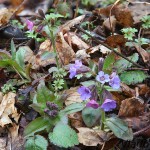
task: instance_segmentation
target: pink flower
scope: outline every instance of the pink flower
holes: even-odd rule
[[[28,20],[26,20],[26,24],[29,31],[33,31],[32,30],[34,26],[34,23],[32,21]]]
[[[95,109],[96,109],[100,106],[99,105],[95,100],[90,100],[86,105],[86,107],[91,107]]]

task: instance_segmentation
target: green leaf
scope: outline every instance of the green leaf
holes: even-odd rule
[[[126,59],[123,58],[115,62],[114,66],[117,68],[117,72],[120,73],[127,69],[128,68],[130,68],[133,64],[126,60]],[[134,62],[137,62],[139,58],[139,57],[138,53],[134,53],[132,56],[128,57],[126,57]]]
[[[83,120],[86,125],[86,126],[91,127],[94,125],[95,125],[95,123],[99,120],[97,119],[101,119],[100,118],[101,113],[100,115],[100,109],[96,109],[89,107],[85,107],[87,108],[84,108],[82,112],[82,116]]]
[[[46,50],[43,54],[42,52],[41,59],[42,61],[47,60],[53,58],[57,57],[56,56],[56,53],[47,51]]]
[[[85,106],[83,103],[74,103],[70,105],[69,105],[63,110],[60,112],[67,115],[68,114],[74,113],[82,110]]]
[[[147,77],[147,76],[144,71],[138,70],[134,71],[131,71],[123,72],[120,77],[121,81],[127,84],[127,85],[131,85],[132,83],[132,85],[143,82]]]
[[[102,70],[106,73],[110,74],[112,72],[112,68],[115,61],[115,54],[113,52],[108,55],[107,56],[105,60],[104,59],[103,69]]]
[[[49,101],[54,101],[55,100],[55,96],[54,95],[45,85],[44,81],[40,81],[42,82],[38,85],[37,90],[37,102],[43,104],[41,105],[46,106],[46,102]]]
[[[11,59],[4,59],[6,60],[1,60],[0,63],[0,67],[5,67],[6,68],[10,66],[18,73],[20,74],[27,79],[29,79],[24,71],[16,62]]]
[[[47,150],[48,142],[44,137],[39,135],[35,135],[34,137],[29,137],[26,142],[25,145],[25,150]]]
[[[66,148],[71,147],[75,145],[78,145],[79,144],[78,139],[77,133],[71,128],[67,125],[60,123],[61,124],[57,124],[53,130],[53,132],[51,133],[49,133],[49,137],[50,141],[51,142],[56,145],[60,147]]]
[[[13,39],[11,41],[11,48],[12,60],[15,60],[16,56],[16,50],[15,45]]]
[[[107,118],[105,124],[112,130],[116,137],[117,135],[117,137],[122,139],[125,140],[133,140],[133,133],[131,128],[128,128],[128,127],[127,123],[120,119],[121,118],[114,117],[110,117],[112,118]]]
[[[86,87],[88,87],[96,84],[97,83],[93,80],[91,80],[87,81],[81,82],[81,86],[82,85]]]
[[[32,136],[37,132],[42,131],[49,127],[50,125],[49,126],[49,121],[42,117],[39,117],[37,118],[31,122],[27,125],[24,131],[24,135],[27,137],[28,136]]]
[[[2,60],[7,59],[11,59],[11,55],[6,51],[4,50],[0,50],[0,55],[2,59]]]
[[[21,67],[24,69],[25,69],[24,57],[26,52],[26,48],[28,47],[24,46],[21,46],[23,47],[20,47],[16,53],[16,61],[20,66]]]

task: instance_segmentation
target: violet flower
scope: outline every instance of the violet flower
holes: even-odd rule
[[[26,20],[26,24],[29,31],[33,31],[32,30],[34,26],[34,23],[32,21],[28,20]]]
[[[106,99],[101,106],[101,107],[105,112],[110,111],[116,108],[116,101],[110,99]]]
[[[108,74],[104,74],[103,70],[102,72],[101,70],[96,77],[96,80],[103,84],[106,82],[109,82],[110,80],[109,75]]]
[[[86,105],[86,107],[91,107],[95,109],[96,109],[100,106],[99,105],[95,100],[90,100]]]
[[[90,98],[91,96],[91,91],[89,90],[90,89],[84,86],[82,86],[78,89],[78,93],[80,94],[82,100],[85,100]]]
[[[118,75],[117,76],[115,72],[114,71],[110,77],[109,85],[114,89],[119,89],[120,87],[120,79]]]
[[[76,76],[77,72],[78,69],[82,66],[82,62],[78,60],[77,61],[76,59],[75,64],[71,64],[69,71],[70,73],[69,78],[71,79]]]

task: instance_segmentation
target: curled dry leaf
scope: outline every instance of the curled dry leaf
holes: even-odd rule
[[[13,10],[10,10],[6,8],[1,8],[0,11],[0,26],[7,24],[9,21],[9,20],[11,17],[13,13]]]
[[[111,16],[111,17],[106,19],[103,23],[103,26],[107,29],[114,32],[115,30],[116,24],[116,20],[115,16]]]
[[[124,95],[131,97],[134,97],[136,94],[135,90],[132,89],[127,85],[123,83],[121,83],[121,89]]]
[[[142,115],[144,112],[144,107],[145,109],[144,105],[145,106],[144,102],[140,99],[135,97],[131,97],[133,98],[129,98],[122,101],[119,112],[119,117],[136,117]]]
[[[11,92],[8,92],[10,93],[4,95],[1,101],[0,106],[0,126],[4,127],[4,126],[8,124],[12,124],[12,122],[11,118],[15,120],[17,123],[20,116],[21,115],[17,113],[17,110],[15,106],[15,98],[16,94]]]
[[[66,32],[68,33],[64,34],[64,37],[65,39],[68,43],[74,50],[78,50],[85,49],[89,48],[90,46],[83,41],[80,39],[82,38],[80,38],[73,32]]]
[[[61,26],[60,27],[60,31],[64,32],[62,33],[69,31],[71,27],[72,27],[77,24],[78,24],[83,21],[83,20],[85,17],[85,15],[81,15],[81,16],[74,18],[74,19],[67,22]]]
[[[69,62],[73,60],[75,57],[75,52],[73,50],[65,40],[62,32],[60,32],[56,40],[56,47],[60,62],[65,65],[69,64]]]
[[[105,133],[104,131],[100,130],[96,130],[84,127],[79,127],[81,128],[75,128],[79,131],[78,136],[78,138],[79,142],[86,146],[97,146],[99,143],[100,145],[104,144],[104,142],[108,141],[110,139],[111,133]]]
[[[63,94],[64,94],[66,98],[65,101],[65,105],[67,106],[74,103],[81,103],[82,101],[78,92],[77,91],[79,87],[74,87],[76,88],[71,88],[67,90],[65,90]]]

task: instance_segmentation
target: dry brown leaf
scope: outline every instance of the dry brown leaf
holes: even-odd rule
[[[105,43],[114,48],[116,48],[118,46],[124,46],[126,41],[126,40],[123,35],[114,35],[107,37],[106,41],[105,42]]]
[[[150,91],[150,87],[145,84],[138,84],[137,86],[139,89],[139,95],[144,95],[145,97],[150,97]],[[149,95],[149,96],[148,96],[148,95]]]
[[[135,90],[132,89],[127,85],[123,83],[121,83],[121,89],[124,95],[128,96],[129,97],[134,97],[136,94]]]
[[[116,20],[115,16],[111,16],[111,17],[106,19],[103,23],[103,26],[107,29],[114,32],[115,30],[116,24]]]
[[[79,127],[83,127],[84,125],[81,112],[77,112],[75,113],[69,114],[69,116],[68,116],[71,123],[71,126],[75,128]]]
[[[79,130],[78,137],[79,142],[86,146],[97,146],[98,144],[102,145],[103,143],[103,141],[97,133],[92,129],[91,129],[84,127],[80,127],[82,128],[77,128],[78,132]]]
[[[142,115],[144,112],[144,107],[145,109],[144,105],[145,106],[143,101],[141,99],[134,97],[130,98],[129,98],[122,101],[119,112],[119,117],[136,117]]]
[[[10,10],[6,8],[1,8],[0,11],[0,26],[7,24],[9,21],[9,20],[11,17],[13,13],[13,10]]]
[[[15,98],[16,94],[11,92],[8,92],[10,93],[4,95],[2,100],[0,104],[0,126],[4,127],[5,125],[11,123],[12,125],[12,120],[9,118],[13,118],[17,123],[20,116],[21,115],[17,113],[17,110],[15,106]]]
[[[12,142],[16,142],[15,141],[18,136],[18,133],[19,125],[17,125],[14,123],[12,123],[12,127],[9,128],[9,131],[11,135]]]
[[[63,94],[64,94],[66,98],[65,103],[66,107],[67,106],[74,103],[81,103],[82,101],[78,92],[77,93],[77,89],[80,87],[74,87],[76,88],[71,88],[67,90],[65,90]]]
[[[81,23],[79,22],[83,22],[82,21],[85,17],[85,15],[81,15],[81,16],[74,18],[74,19],[67,22],[61,26],[60,27],[60,31],[64,32],[62,33],[69,31],[71,27],[73,27],[75,25]]]
[[[136,48],[136,49],[141,56],[145,64],[146,62],[148,65],[149,67],[150,65],[150,52],[145,51],[143,48],[139,47],[139,45],[138,44],[134,44]]]
[[[60,32],[56,40],[56,45],[57,53],[59,57],[59,59],[61,63],[61,64],[66,65],[70,63],[75,57],[75,52],[73,50],[65,40],[62,32]]]
[[[90,46],[83,41],[73,32],[66,32],[68,33],[64,34],[64,37],[65,39],[68,43],[74,50],[78,50],[85,49],[89,48]]]

